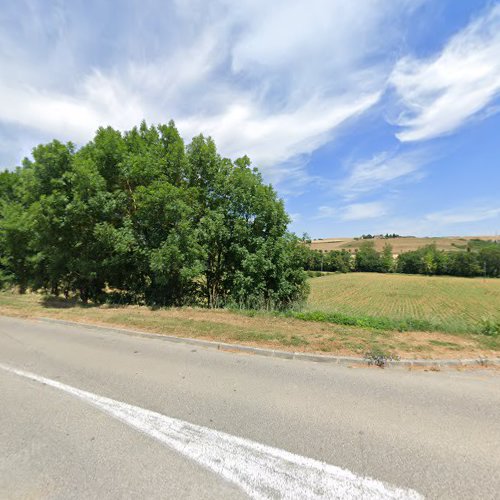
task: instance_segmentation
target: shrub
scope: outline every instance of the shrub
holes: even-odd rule
[[[500,320],[484,319],[483,319],[481,323],[481,333],[485,335],[495,337],[500,335]]]

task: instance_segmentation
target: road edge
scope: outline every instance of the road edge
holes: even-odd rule
[[[240,352],[250,354],[283,359],[329,363],[340,365],[362,365],[367,366],[371,364],[364,358],[356,357],[324,355],[276,350],[244,345],[174,336],[169,335],[88,323],[44,317],[35,317],[30,319],[46,322],[106,331],[110,331],[127,335],[148,338],[154,338],[168,342],[185,344],[224,351]],[[481,358],[474,359],[412,359],[390,360],[386,361],[382,367],[404,368],[425,367],[439,369],[443,368],[472,366],[481,367],[496,365],[500,366],[500,358]]]

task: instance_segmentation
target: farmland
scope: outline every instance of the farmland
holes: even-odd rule
[[[385,239],[383,238],[377,238],[370,240],[375,242],[375,247],[378,251],[382,250],[385,244],[388,243],[393,247],[393,253],[397,255],[403,252],[414,250],[430,244],[435,244],[438,249],[443,250],[451,251],[465,248],[469,240],[478,239],[487,241],[499,238],[495,236],[453,236],[451,237],[426,237],[422,238],[410,237],[402,237]],[[311,241],[311,248],[315,250],[329,251],[334,250],[349,250],[354,252],[360,245],[365,240],[352,238],[326,238]]]
[[[414,319],[427,321],[440,330],[452,332],[466,332],[479,330],[482,319],[500,319],[500,279],[469,278],[371,273],[349,273],[347,274],[331,274],[310,280],[311,288],[307,308],[312,311],[337,312],[352,316],[368,316],[388,318],[394,320]]]

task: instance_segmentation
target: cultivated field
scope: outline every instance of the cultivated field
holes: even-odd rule
[[[410,237],[404,238],[391,238],[389,239],[377,238],[367,241],[374,241],[377,250],[381,251],[387,242],[393,247],[393,253],[396,255],[403,252],[413,250],[431,244],[436,244],[437,248],[450,251],[464,248],[467,244],[468,240],[474,239],[489,240],[494,240],[498,238],[494,236],[467,236],[461,237],[458,236],[454,237],[436,237],[414,238]],[[356,240],[353,238],[324,238],[326,239],[313,240],[311,246],[313,249],[327,251],[344,249],[353,251],[359,247],[361,243],[368,240]]]
[[[483,319],[500,320],[500,280],[491,278],[469,278],[391,274],[363,273],[350,273],[348,274],[331,274],[310,280],[311,292],[308,303],[308,309],[318,311],[337,312],[353,316],[365,316],[384,317],[396,320],[414,319],[428,321],[441,330],[453,332],[466,332],[478,330]]]

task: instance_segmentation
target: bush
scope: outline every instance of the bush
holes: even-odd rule
[[[485,335],[495,337],[500,335],[500,320],[484,319],[483,319],[481,323],[481,333]]]

